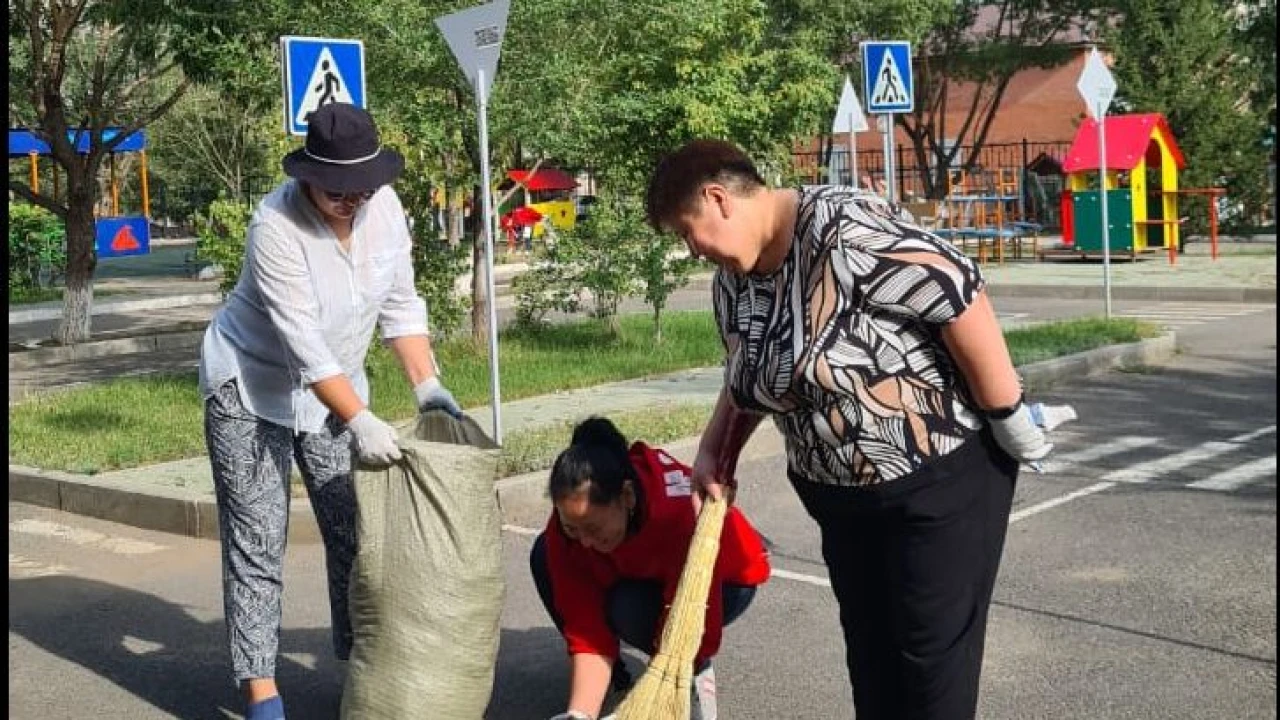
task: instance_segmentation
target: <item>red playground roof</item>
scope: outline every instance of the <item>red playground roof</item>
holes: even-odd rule
[[[1106,163],[1108,170],[1131,170],[1142,161],[1155,134],[1161,134],[1178,169],[1185,169],[1185,160],[1163,115],[1156,113],[1108,116],[1105,120],[1106,146]],[[1098,169],[1099,165],[1097,129],[1097,121],[1089,117],[1080,126],[1063,163],[1064,172],[1071,173]],[[1157,155],[1151,158],[1151,165],[1159,165],[1161,158]]]
[[[522,185],[530,191],[553,190],[571,190],[577,188],[578,184],[576,180],[562,170],[551,168],[544,168],[532,173],[527,170],[510,170],[506,175],[512,180]]]

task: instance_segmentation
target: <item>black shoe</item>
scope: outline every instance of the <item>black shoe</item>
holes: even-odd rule
[[[633,684],[633,680],[621,657],[619,657],[613,665],[611,679],[611,689],[616,692],[623,693],[629,690]]]

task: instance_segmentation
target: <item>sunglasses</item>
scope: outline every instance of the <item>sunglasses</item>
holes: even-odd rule
[[[370,190],[357,193],[353,193],[331,192],[326,190],[321,190],[324,197],[331,202],[336,203],[345,202],[349,204],[356,204],[366,202],[375,194],[376,190]]]

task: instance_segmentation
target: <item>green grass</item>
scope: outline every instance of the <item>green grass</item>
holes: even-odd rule
[[[657,444],[698,435],[709,419],[714,406],[710,403],[669,404],[622,413],[613,413],[608,416],[629,440],[643,440],[648,443]],[[546,426],[510,433],[504,440],[499,462],[500,476],[507,476],[549,468],[559,452],[568,446],[576,421],[563,421]]]
[[[177,376],[148,376],[118,379],[91,387],[39,396],[10,408],[9,455],[10,463],[82,473],[93,473],[196,456],[205,452],[200,399],[194,373]],[[499,340],[502,399],[508,401],[608,382],[718,364],[724,352],[709,312],[664,313],[664,341],[654,343],[649,318],[632,314],[622,318],[620,335],[614,338],[596,320],[552,326],[540,330],[504,332]],[[436,350],[446,384],[465,408],[489,402],[488,354],[477,352],[468,341],[441,342]],[[368,365],[374,412],[388,420],[408,419],[416,412],[412,392],[393,355],[379,346],[370,353]]]
[[[58,300],[62,300],[62,288],[18,288],[9,290],[8,302],[10,306],[30,304]]]
[[[122,378],[91,387],[40,396],[10,408],[10,463],[82,473],[93,473],[196,456],[205,453],[201,404],[194,375]],[[709,311],[665,314],[663,343],[654,343],[648,317],[639,314],[622,317],[622,333],[614,338],[596,321],[585,321],[530,331],[505,331],[500,339],[503,400],[508,401],[608,382],[719,364],[723,351]],[[1130,320],[1105,320],[1094,318],[1016,330],[1006,335],[1015,363],[1020,365],[1108,344],[1131,342],[1157,334],[1152,326]],[[489,403],[487,356],[463,341],[448,341],[436,347],[445,382],[465,408]],[[629,436],[659,442],[697,434],[710,409],[700,406],[676,406],[613,416]],[[526,431],[507,432],[502,463],[504,472],[521,472],[543,468],[567,442],[570,425],[563,423]],[[369,368],[375,413],[390,420],[407,419],[415,412],[412,394],[392,354],[380,347],[370,353]]]
[[[1070,354],[1077,353],[1105,345],[1129,343],[1159,335],[1160,330],[1153,325],[1132,319],[1094,317],[1057,322],[1009,331],[1005,336],[1014,364],[1019,366]]]
[[[59,301],[63,299],[63,288],[59,287],[10,290],[8,301],[10,306],[33,304],[44,302]],[[98,298],[122,294],[117,290],[94,289],[94,296]]]

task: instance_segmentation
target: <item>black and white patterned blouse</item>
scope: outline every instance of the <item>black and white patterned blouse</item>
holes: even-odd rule
[[[739,275],[720,269],[712,290],[717,321],[727,350],[726,383],[739,407],[770,413],[786,441],[790,470],[811,481],[839,485],[866,485],[897,479],[958,447],[983,425],[958,370],[941,341],[940,327],[960,316],[985,285],[976,265],[949,243],[900,218],[888,202],[877,196],[845,187],[803,187],[800,194],[793,244],[784,264],[769,276]]]

